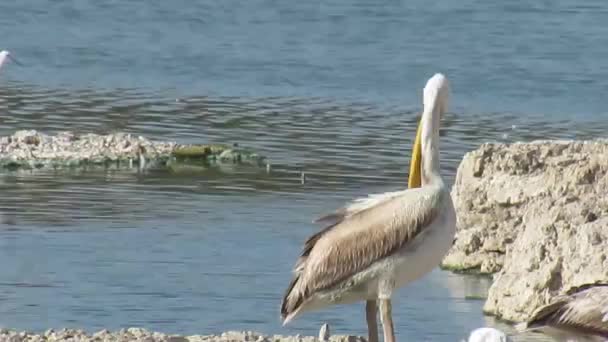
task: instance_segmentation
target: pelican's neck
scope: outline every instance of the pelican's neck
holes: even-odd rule
[[[439,105],[435,100],[430,103],[425,105],[424,111],[421,120],[422,127],[421,138],[421,145],[422,157],[421,172],[422,184],[443,184],[443,181],[440,175],[439,154],[439,137],[440,115],[440,110]]]

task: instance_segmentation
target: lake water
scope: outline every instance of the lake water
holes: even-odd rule
[[[127,170],[78,170],[0,173],[0,261],[0,326],[38,330],[68,326],[94,330],[137,326],[180,334],[215,333],[231,329],[286,334],[316,334],[322,322],[329,322],[334,333],[366,334],[362,304],[339,307],[305,315],[287,327],[280,327],[278,308],[303,240],[317,229],[309,221],[355,197],[404,187],[423,83],[435,72],[445,72],[452,84],[451,106],[442,128],[442,171],[450,184],[463,154],[488,141],[606,137],[608,118],[603,99],[608,90],[608,26],[604,25],[608,7],[603,1],[459,1],[379,1],[197,1],[57,1],[28,0],[0,3],[1,49],[9,49],[25,65],[8,64],[0,73],[0,135],[7,135],[18,129],[37,129],[49,134],[64,130],[101,133],[120,131],[182,142],[237,142],[270,157],[272,173],[249,167],[223,167],[196,174]],[[483,301],[466,298],[485,295],[490,279],[436,271],[398,292],[394,312],[398,340],[457,341],[475,327],[499,324],[481,314]],[[308,183],[300,184],[300,172],[306,172]]]

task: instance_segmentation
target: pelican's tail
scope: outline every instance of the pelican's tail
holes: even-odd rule
[[[282,325],[284,326],[287,324],[300,312],[301,306],[304,301],[304,294],[297,290],[297,285],[300,279],[300,275],[296,274],[290,283],[286,291],[281,304],[281,313]]]

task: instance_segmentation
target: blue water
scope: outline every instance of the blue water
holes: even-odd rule
[[[185,95],[248,96],[301,96],[364,100],[377,104],[408,105],[418,102],[421,87],[430,74],[439,71],[446,73],[452,81],[458,112],[503,112],[571,119],[601,119],[607,114],[601,97],[608,89],[608,65],[603,57],[608,51],[608,26],[604,24],[608,9],[604,1],[458,1],[437,1],[431,4],[421,0],[406,1],[272,1],[262,0],[228,1],[120,1],[94,0],[49,2],[41,0],[0,3],[0,26],[2,30],[2,48],[11,50],[28,67],[8,69],[2,79],[48,87],[91,88],[132,88],[158,91],[180,97]]]
[[[37,129],[49,134],[64,130],[102,133],[120,131],[182,142],[239,142],[269,156],[274,172],[245,168],[218,168],[201,174],[142,173],[132,170],[94,170],[3,172],[0,176],[0,265],[0,326],[38,330],[68,326],[91,330],[134,326],[185,334],[215,333],[234,328],[286,334],[315,334],[322,322],[329,322],[335,333],[365,334],[363,310],[360,304],[305,315],[288,327],[280,327],[278,305],[303,240],[318,228],[310,224],[311,219],[357,196],[403,187],[424,82],[435,72],[445,72],[453,86],[450,108],[442,129],[442,170],[450,184],[463,154],[487,141],[606,137],[608,122],[603,97],[608,90],[608,26],[604,24],[608,7],[603,1],[457,1],[336,1],[332,2],[270,1],[54,1],[0,1],[0,49],[9,49],[23,65],[9,64],[0,71],[0,135],[7,135],[18,129]],[[499,324],[481,314],[483,302],[466,297],[484,295],[490,280],[437,271],[399,291],[394,310],[398,340],[455,341],[478,326]],[[308,173],[308,184],[300,184],[300,171]]]

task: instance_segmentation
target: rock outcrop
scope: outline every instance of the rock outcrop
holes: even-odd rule
[[[147,330],[139,328],[130,328],[112,332],[105,330],[89,334],[82,330],[71,329],[49,330],[41,334],[26,332],[21,332],[5,329],[0,329],[0,341],[21,342],[53,341],[96,342],[108,341],[117,342],[129,342],[133,341],[150,342],[238,342],[242,341],[259,342],[313,342],[318,341],[317,337],[307,336],[288,336],[276,335],[268,336],[253,332],[248,331],[244,332],[233,331],[225,332],[219,335],[195,335],[189,336],[173,335],[156,332],[151,332]],[[365,339],[355,336],[340,335],[330,336],[329,341],[334,342],[363,342]]]
[[[73,167],[122,163],[126,168],[141,165],[140,159],[156,165],[165,166],[172,161],[174,165],[182,163],[190,164],[205,163],[241,163],[262,165],[265,158],[252,151],[235,146],[221,145],[181,145],[174,142],[152,141],[143,137],[124,133],[118,133],[105,135],[91,134],[78,134],[71,132],[62,132],[54,136],[50,136],[33,130],[16,131],[12,136],[0,137],[0,168],[15,169],[23,168],[32,169],[51,167]]]
[[[591,141],[539,141],[530,143],[500,144],[484,144],[477,150],[466,154],[458,170],[452,194],[458,218],[458,228],[455,245],[441,263],[444,268],[460,271],[473,271],[485,273],[496,273],[483,310],[507,320],[518,321],[526,319],[536,308],[547,303],[554,297],[582,285],[597,283],[608,283],[608,140]]]

